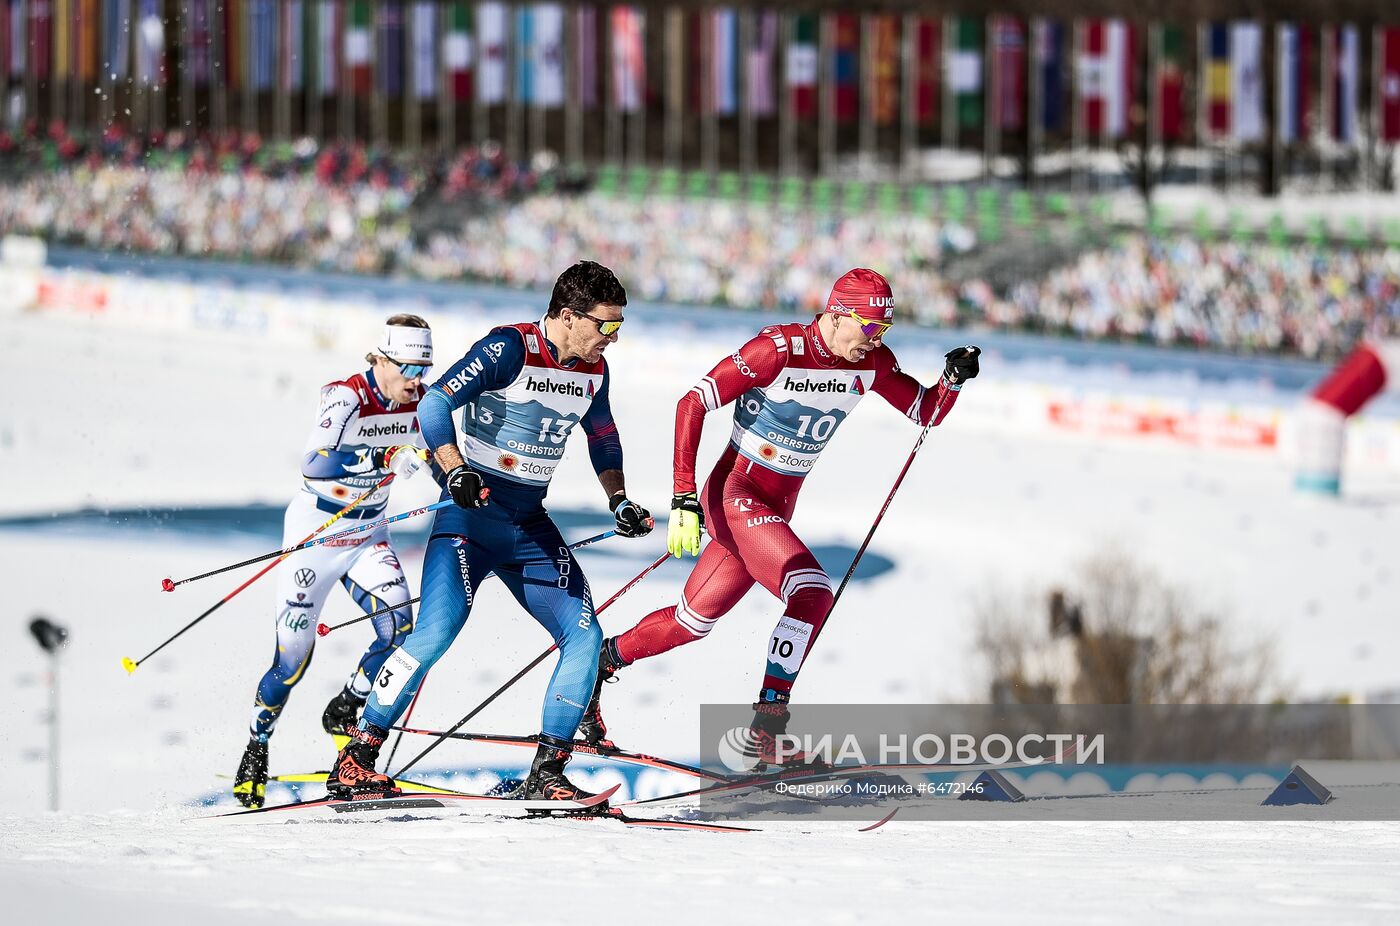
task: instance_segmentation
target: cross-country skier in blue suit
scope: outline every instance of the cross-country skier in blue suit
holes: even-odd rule
[[[587,435],[591,459],[613,511],[619,536],[644,537],[651,529],[650,513],[626,496],[621,444],[608,402],[609,376],[603,353],[617,339],[627,295],[611,270],[586,260],[567,269],[556,282],[547,314],[540,322],[500,326],[479,341],[426,392],[419,405],[419,421],[436,477],[456,506],[438,511],[424,559],[420,613],[415,627],[379,670],[355,735],[338,756],[326,786],[333,796],[398,793],[393,780],[375,771],[379,748],[418,690],[425,674],[448,648],[469,617],[476,588],[494,572],[527,611],[552,635],[561,655],[545,695],[539,748],[520,796],[529,799],[575,800],[590,796],[564,777],[573,737],[593,690],[602,638],[586,578],[542,504],[571,430],[579,424]],[[463,409],[461,448],[452,415]]]

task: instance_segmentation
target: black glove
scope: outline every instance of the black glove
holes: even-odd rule
[[[702,529],[704,525],[704,514],[696,492],[672,495],[671,510],[678,509],[695,514]]]
[[[653,528],[654,522],[649,511],[640,505],[628,499],[624,493],[616,493],[609,500],[610,507],[615,516],[616,534],[621,537],[630,538],[645,537]]]
[[[489,490],[484,488],[480,474],[463,464],[456,467],[447,474],[447,486],[450,496],[457,506],[466,509],[474,509],[483,507],[488,504]]]
[[[979,369],[978,355],[981,349],[973,345],[954,349],[945,354],[946,365],[943,376],[950,385],[959,386],[978,375]]]

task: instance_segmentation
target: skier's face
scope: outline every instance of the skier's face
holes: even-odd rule
[[[623,312],[621,307],[600,302],[587,312],[579,312],[566,308],[561,314],[566,326],[566,344],[563,359],[579,358],[591,364],[600,360],[607,347],[619,339]]]
[[[375,382],[388,400],[398,403],[407,403],[416,400],[423,376],[405,377],[397,364],[385,357],[376,357],[374,368]]]
[[[888,328],[875,325],[862,325],[862,319],[850,316],[833,316],[834,331],[830,346],[834,353],[850,362],[858,362],[864,359],[868,353],[879,347]],[[872,333],[867,334],[865,328],[870,328]]]

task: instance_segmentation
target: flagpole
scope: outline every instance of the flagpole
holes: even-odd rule
[[[254,11],[250,3],[245,3],[239,7],[241,21],[239,50],[242,57],[240,70],[242,78],[243,102],[241,121],[245,132],[258,132],[257,111],[257,92],[255,87],[256,67],[256,52],[252,38],[252,18]]]
[[[321,74],[324,69],[324,63],[321,59],[324,50],[321,41],[322,29],[320,0],[304,0],[303,15],[303,50],[314,50],[314,54],[305,54],[303,62],[302,98],[302,123],[306,134],[320,141],[322,135],[321,116],[319,106],[321,99]]]
[[[357,117],[357,105],[354,98],[353,74],[347,45],[349,17],[353,15],[353,10],[346,5],[354,0],[343,0],[337,8],[339,14],[333,43],[338,51],[337,61],[340,78],[337,84],[337,103],[340,134],[342,141],[348,143],[353,141],[358,134]]]
[[[84,121],[83,104],[84,98],[81,92],[82,76],[82,65],[84,54],[83,44],[88,25],[82,14],[81,0],[72,0],[69,17],[69,65],[65,87],[65,110],[67,114],[67,122],[72,126],[82,127]]]
[[[107,14],[111,8],[103,3],[97,21],[99,28],[99,43],[98,56],[99,70],[96,80],[97,86],[100,91],[98,110],[99,125],[111,125],[113,108],[112,101],[113,88],[111,77],[115,64],[110,58],[111,43],[110,38],[112,26],[107,20]],[[5,89],[5,106],[9,105],[9,88],[11,77],[9,73],[2,75]]]
[[[422,147],[422,130],[421,103],[418,72],[419,64],[418,56],[419,8],[416,0],[408,0],[404,9],[405,18],[401,41],[403,74],[403,93],[401,106],[402,136],[407,147],[415,151]],[[436,65],[435,57],[431,62]]]
[[[64,81],[60,79],[59,70],[60,62],[66,66],[68,62],[67,49],[61,49],[61,45],[68,44],[71,22],[70,7],[58,8],[54,0],[49,0],[50,33],[52,49],[50,60],[48,85],[49,93],[49,118],[62,120],[65,114],[64,97]],[[60,57],[60,51],[66,52]]]
[[[1333,27],[1327,23],[1318,26],[1321,97],[1319,104],[1319,124],[1313,140],[1319,159],[1319,175],[1327,175],[1335,191],[1337,180],[1334,157],[1331,149],[1335,88],[1335,37]]]
[[[645,7],[634,7],[634,20],[637,31],[637,39],[634,47],[641,56],[640,83],[636,88],[637,98],[637,107],[630,119],[630,160],[634,166],[643,167],[646,162],[646,143],[647,105],[645,55],[648,20]]]
[[[181,125],[191,132],[197,131],[197,127],[194,123],[194,64],[191,53],[194,48],[193,29],[189,16],[190,3],[201,2],[201,0],[189,0],[186,4],[177,5],[178,33],[180,38],[181,62],[179,77],[180,95],[179,109]]]
[[[774,54],[775,81],[774,88],[779,97],[775,100],[778,140],[777,171],[780,176],[789,176],[792,172],[792,114],[790,108],[792,92],[788,71],[789,65],[788,46],[793,37],[794,25],[788,13],[781,11],[774,13],[777,18],[777,36]]]
[[[1374,23],[1371,27],[1370,60],[1370,72],[1371,78],[1368,89],[1369,103],[1367,120],[1370,130],[1364,149],[1366,158],[1366,184],[1368,190],[1376,190],[1380,188],[1378,181],[1378,167],[1376,155],[1380,137],[1379,111],[1383,98],[1381,93],[1379,63],[1380,59],[1379,32],[1378,28]]]
[[[387,42],[386,5],[379,3],[371,5],[371,13],[369,27],[371,32],[370,51],[370,138],[375,144],[382,145],[387,144],[387,99],[384,91],[385,71],[385,47]]]
[[[513,163],[521,158],[523,121],[520,109],[523,88],[518,85],[523,76],[523,68],[529,61],[522,59],[522,31],[518,15],[520,11],[509,5],[505,20],[505,39],[504,44],[506,60],[505,87],[505,116],[504,137],[506,158]]]
[[[38,70],[31,59],[36,53],[27,40],[27,32],[31,27],[32,13],[27,4],[34,0],[28,0],[22,12],[20,28],[26,31],[26,40],[23,45],[28,50],[24,70],[25,117],[38,118]]]
[[[917,40],[917,16],[905,12],[901,22],[900,74],[901,78],[898,171],[902,181],[907,182],[916,178],[912,154],[917,143],[914,137],[915,114],[913,110],[917,85],[914,72],[915,64],[915,44]]]
[[[228,83],[227,38],[225,34],[225,19],[220,9],[211,2],[208,21],[210,36],[210,73],[211,121],[214,132],[222,134],[228,127]],[[111,103],[111,93],[107,101]],[[110,121],[110,112],[106,118]]]
[[[1083,192],[1083,173],[1081,165],[1084,154],[1086,128],[1085,123],[1082,78],[1082,57],[1084,53],[1084,22],[1076,18],[1071,25],[1071,64],[1070,68],[1071,90],[1071,132],[1070,185],[1072,193],[1079,194]]]
[[[739,168],[742,175],[749,176],[753,170],[755,140],[752,109],[750,105],[751,79],[748,64],[748,56],[754,36],[753,12],[747,8],[736,12],[738,31],[734,60],[734,66],[738,74],[738,96],[737,102],[739,123]]]
[[[73,0],[69,15],[69,65],[64,86],[64,104],[70,126],[81,126],[83,122],[82,99],[80,92],[83,52],[82,46],[85,33],[85,25],[79,0]]]
[[[546,128],[546,114],[541,83],[544,61],[543,57],[540,30],[542,23],[536,20],[532,24],[529,47],[521,46],[526,58],[526,66],[531,69],[532,77],[531,89],[532,95],[531,99],[524,101],[528,107],[528,120],[524,146],[524,151],[527,158],[532,157],[534,153],[547,147]]]
[[[663,127],[664,145],[664,161],[667,167],[673,169],[679,169],[683,144],[681,122],[683,105],[682,100],[684,84],[684,61],[683,48],[684,30],[683,11],[669,6],[664,12],[664,72],[666,76],[664,123]]]
[[[475,9],[476,17],[473,23],[474,31],[471,39],[474,51],[472,61],[474,70],[473,91],[470,96],[471,124],[470,143],[480,147],[486,140],[490,133],[488,104],[485,102],[487,49],[482,39],[484,28],[482,13],[482,4],[476,4]]]
[[[565,149],[567,161],[574,166],[580,164],[582,159],[581,116],[581,44],[580,40],[581,16],[578,7],[570,5],[565,12],[565,72],[568,77],[565,82]]]
[[[1208,171],[1207,183],[1213,182],[1216,174],[1215,155],[1213,140],[1209,130],[1209,74],[1208,27],[1205,22],[1197,22],[1198,73],[1204,76],[1199,83],[1197,106],[1197,150],[1206,156]],[[1201,185],[1200,171],[1199,166],[1196,170],[1196,185]]]
[[[283,0],[273,9],[276,20],[276,34],[279,39],[274,50],[274,105],[275,133],[278,138],[287,139],[290,135],[290,87],[292,60],[291,37],[289,28],[291,7]]]
[[[1166,155],[1163,137],[1163,103],[1161,81],[1162,63],[1165,56],[1164,37],[1164,28],[1162,22],[1152,21],[1148,27],[1147,55],[1148,103],[1148,156],[1155,157],[1159,153],[1164,172],[1166,167]]]
[[[1268,163],[1261,166],[1261,186],[1264,196],[1275,196],[1281,191],[1282,151],[1280,124],[1280,102],[1282,95],[1280,64],[1282,59],[1280,42],[1281,34],[1279,23],[1270,16],[1265,19],[1261,41],[1261,67],[1263,98],[1262,108],[1265,119],[1265,137],[1260,156],[1268,159]]]
[[[940,36],[941,52],[939,65],[942,77],[939,89],[941,104],[940,109],[941,121],[942,149],[950,150],[956,147],[954,112],[955,101],[952,90],[952,61],[954,34],[957,24],[957,17],[945,16],[941,20],[942,26]]]
[[[615,164],[620,162],[622,150],[621,133],[622,128],[617,97],[619,90],[616,70],[617,46],[618,39],[614,32],[612,22],[607,22],[603,32],[606,37],[599,51],[599,58],[605,62],[600,69],[603,80],[604,143],[602,162]],[[604,7],[602,15],[611,18],[614,11]]]
[[[1047,23],[1042,16],[1027,19],[1027,36],[1028,46],[1026,55],[1027,67],[1026,84],[1027,88],[1026,137],[1026,187],[1029,192],[1039,188],[1037,156],[1043,143],[1044,128],[1043,123],[1044,96],[1043,75],[1044,67],[1043,46],[1048,40],[1045,34]]]
[[[437,114],[434,138],[435,147],[440,151],[449,151],[455,148],[455,91],[448,67],[446,42],[451,23],[451,15],[447,4],[435,3],[433,7],[433,18],[435,25],[433,33],[436,51],[434,81],[437,88],[436,106]]]
[[[873,162],[875,127],[874,123],[875,91],[874,57],[873,53],[874,33],[870,13],[861,13],[858,17],[858,59],[860,66],[857,100],[859,108],[858,137],[858,158],[862,171],[866,165]]]
[[[164,54],[165,30],[165,20],[162,8],[157,4],[157,17],[161,24],[162,53],[153,57],[151,92],[151,126],[153,131],[162,132],[166,129],[168,118],[166,101],[169,95],[168,87],[173,81],[168,80],[163,66],[166,59]]]
[[[826,13],[820,15],[818,35],[818,131],[819,139],[818,176],[825,176],[833,170],[834,152],[834,128],[832,89],[832,38],[831,31],[833,27],[831,15]]]
[[[716,11],[701,8],[694,14],[697,18],[698,46],[698,60],[693,70],[698,81],[700,114],[701,161],[704,172],[712,174],[717,171],[717,129],[714,78],[715,64],[714,60],[715,46],[714,36]]]
[[[995,162],[1000,146],[1000,133],[1002,112],[1001,85],[1004,79],[999,45],[1002,23],[1000,14],[984,18],[983,50],[987,79],[983,81],[984,107],[984,138],[983,179],[988,182],[995,177]]]
[[[130,31],[134,66],[130,73],[133,78],[130,111],[132,127],[142,132],[148,131],[147,106],[147,81],[142,69],[145,59],[145,44],[144,31],[141,27],[142,13],[139,0],[132,0],[132,7],[128,27]]]

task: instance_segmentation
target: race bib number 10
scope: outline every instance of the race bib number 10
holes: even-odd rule
[[[788,678],[795,678],[805,656],[812,634],[812,628],[810,624],[784,616],[779,622],[770,640],[767,656],[768,673]]]

